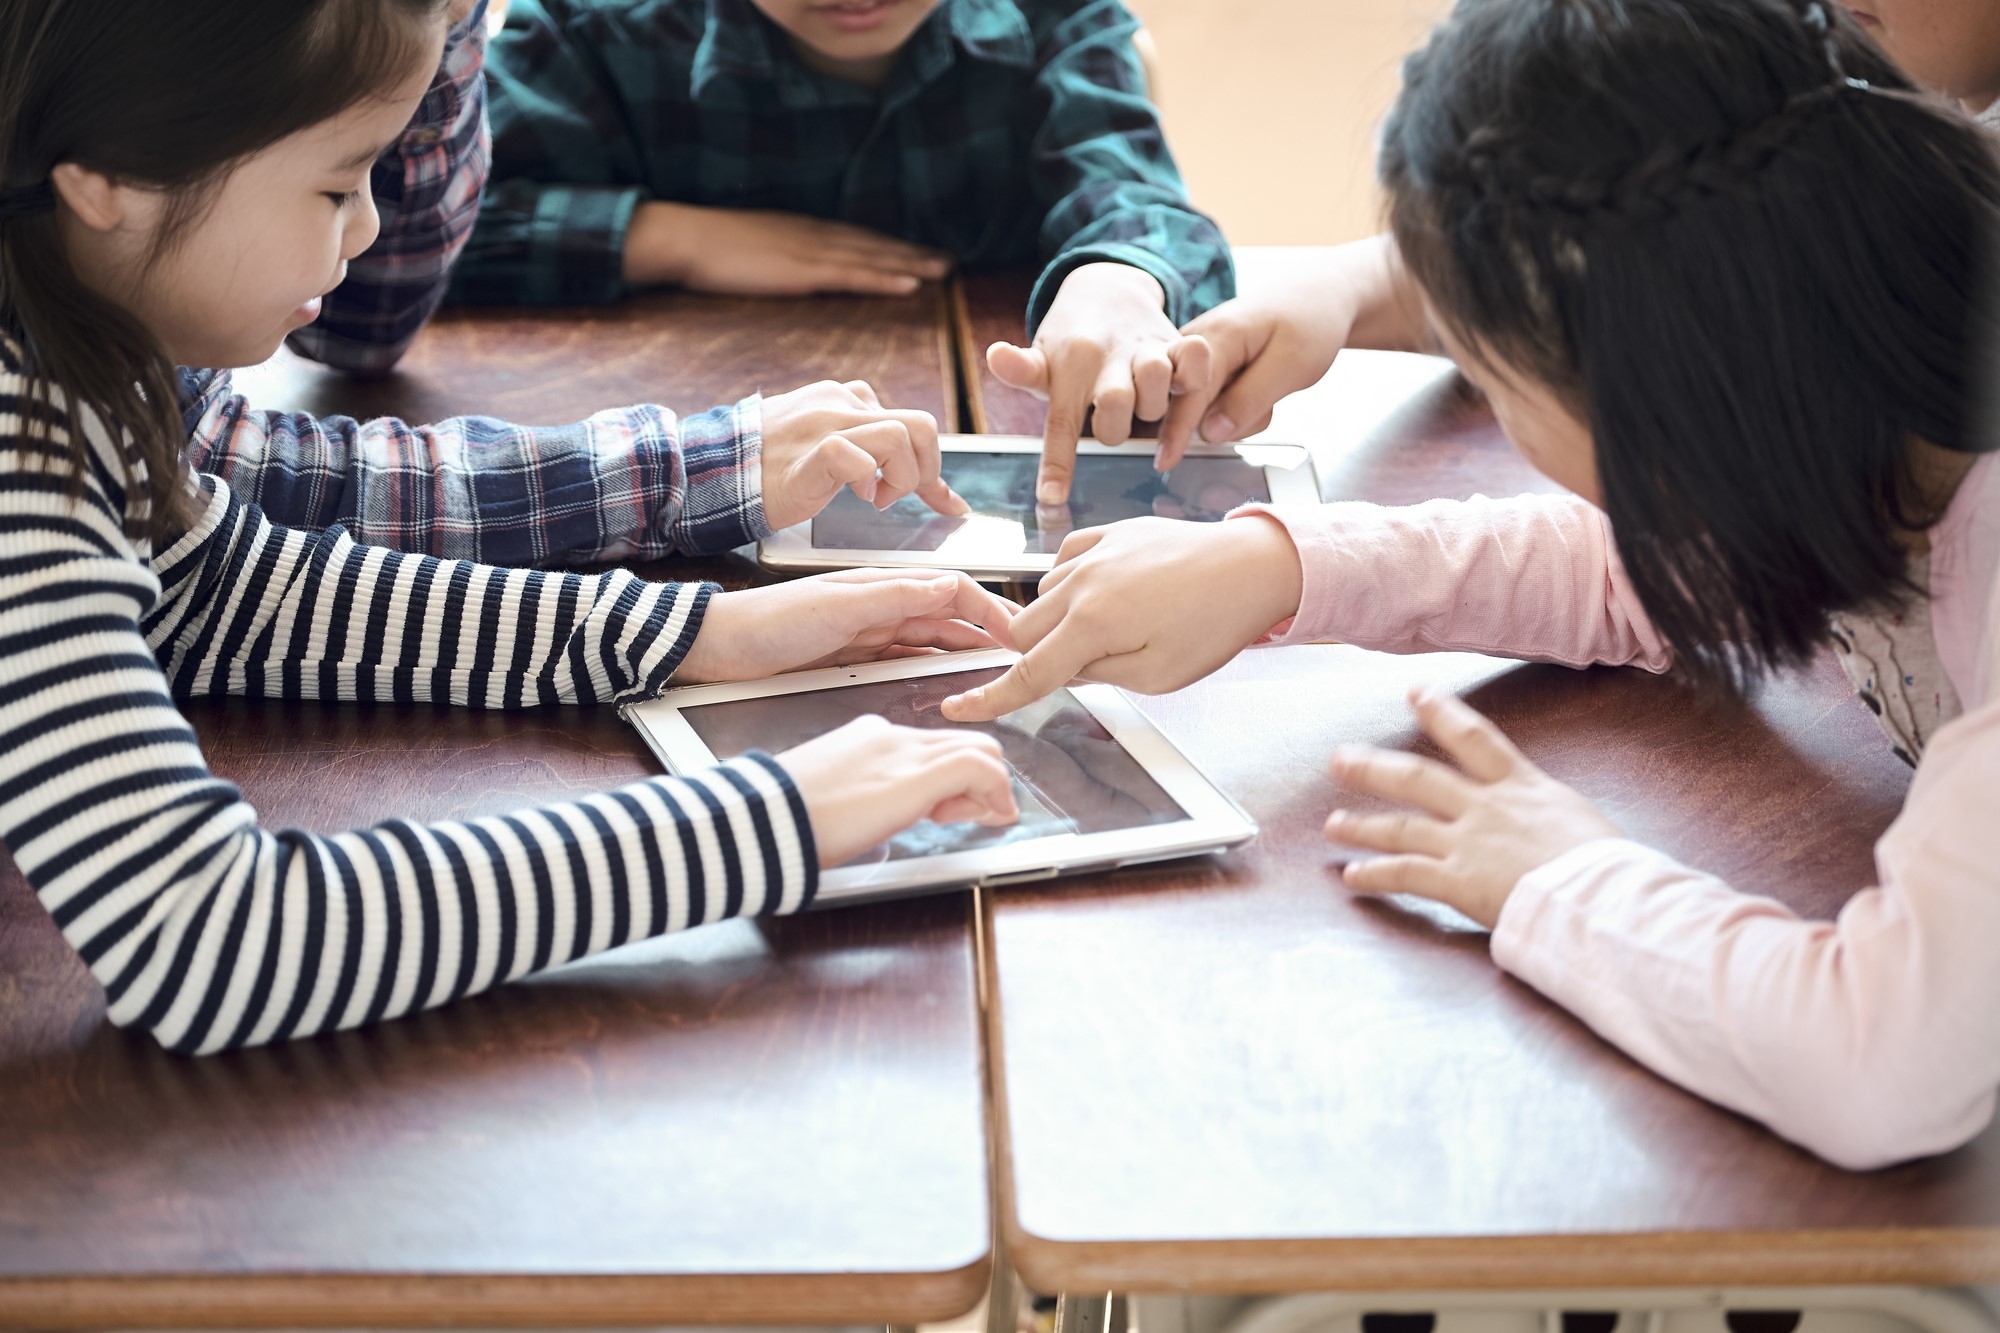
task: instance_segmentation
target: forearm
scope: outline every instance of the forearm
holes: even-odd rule
[[[165,827],[100,808],[72,818],[100,835],[99,855],[131,861],[115,886],[62,870],[63,856],[23,858],[24,872],[108,993],[111,1021],[147,1030],[167,1048],[193,1055],[365,1025],[448,1002],[619,944],[737,916],[790,913],[809,905],[817,883],[816,856],[802,801],[783,770],[759,755],[683,779],[661,778],[581,800],[470,822],[420,826],[404,820],[331,837],[263,831],[232,787],[213,778],[127,794],[126,803],[153,801],[180,826],[171,839],[156,841]],[[200,762],[190,735],[184,745],[191,765]]]
[[[554,184],[523,178],[500,181],[488,189],[476,227],[453,275],[448,300],[466,305],[604,305],[622,298],[628,290],[623,274],[629,231],[644,194],[637,187]]]
[[[1350,502],[1305,508],[1257,506],[1240,512],[1235,521],[1274,521],[1285,526],[1296,547],[1304,581],[1298,613],[1285,637],[1292,640],[1335,639],[1390,652],[1474,651],[1580,666],[1592,664],[1634,665],[1661,672],[1671,664],[1671,652],[1645,615],[1619,561],[1608,523],[1600,511],[1574,496],[1525,496],[1510,500],[1433,501],[1401,509]]]
[[[1437,354],[1440,349],[1428,326],[1421,293],[1408,272],[1393,238],[1385,234],[1339,247],[1328,256],[1326,272],[1312,277],[1316,285],[1324,284],[1339,300],[1352,302],[1355,316],[1345,345],[1359,349]]]
[[[1939,731],[1902,813],[1877,847],[1878,886],[1855,895],[1833,923],[1802,921],[1776,901],[1744,895],[1634,843],[1591,843],[1523,877],[1502,911],[1493,942],[1494,958],[1661,1074],[1768,1126],[1839,1165],[1861,1169],[1947,1150],[1977,1135],[1992,1116],[2000,1073],[2000,976],[1991,965],[2000,919],[1992,867],[2000,862],[2000,838],[1990,817],[1990,792],[2000,788],[2000,707],[1990,707]]]
[[[222,493],[213,496],[201,525],[156,562],[165,593],[144,627],[177,696],[240,694],[292,698],[441,701],[494,708],[614,701],[657,694],[678,667],[699,631],[713,585],[644,583],[622,569],[588,577],[499,568],[357,546],[341,528],[316,535],[272,526],[258,510]]]
[[[259,506],[278,525],[319,530],[342,524],[363,544],[506,566],[562,566],[724,551],[766,535],[761,493],[761,413],[757,399],[683,419],[652,404],[609,410],[573,426],[529,428],[485,418],[460,418],[421,428],[388,418],[369,421],[256,411],[240,396],[216,388],[206,395],[192,435],[189,458],[197,469],[223,477],[240,499]]]

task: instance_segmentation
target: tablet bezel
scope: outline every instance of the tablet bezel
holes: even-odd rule
[[[846,904],[975,886],[995,887],[1218,851],[1247,841],[1258,832],[1255,823],[1190,761],[1115,686],[1073,682],[1070,692],[1188,815],[1183,821],[1094,834],[1062,833],[994,847],[823,871],[815,904]],[[1000,667],[1011,664],[1018,655],[1002,648],[822,669],[749,682],[681,687],[620,709],[671,773],[683,774],[712,766],[718,760],[681,712],[681,708]]]
[[[763,538],[757,549],[760,564],[780,572],[807,572],[867,567],[951,569],[990,579],[1024,579],[1048,572],[1055,564],[1056,554],[1024,552],[984,559],[961,559],[931,551],[823,548],[812,545],[812,519]],[[1321,504],[1316,468],[1308,450],[1300,446],[1263,443],[1190,446],[1186,457],[1239,458],[1262,469],[1273,504]],[[941,435],[940,450],[945,453],[1000,454],[1040,453],[1043,444],[1039,437],[990,435]],[[1113,447],[1085,440],[1078,445],[1079,456],[1152,456],[1157,450],[1149,440]]]

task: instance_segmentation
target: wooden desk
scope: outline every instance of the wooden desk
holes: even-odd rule
[[[1653,1076],[1490,963],[1485,937],[1439,909],[1354,900],[1341,885],[1319,825],[1336,797],[1322,766],[1335,743],[1417,744],[1403,695],[1410,684],[1434,680],[1463,691],[1555,775],[1592,797],[1632,835],[1821,918],[1872,879],[1870,845],[1896,814],[1910,779],[1831,665],[1768,686],[1746,710],[1706,703],[1639,671],[1568,671],[1454,654],[1400,659],[1331,646],[1254,651],[1202,685],[1143,705],[1262,825],[1256,844],[1211,862],[989,896],[988,1024],[1000,1125],[1003,1244],[1030,1286],[1046,1291],[1260,1291],[1919,1283],[2000,1278],[2000,1129],[1951,1156],[1868,1176],[1844,1174]],[[1449,380],[1425,390],[1329,469],[1330,493],[1399,499],[1425,494],[1510,493],[1530,478],[1474,401]]]
[[[607,407],[657,400],[685,414],[740,400],[754,392],[781,393],[821,379],[868,380],[888,406],[928,410],[946,432],[958,429],[956,374],[943,286],[930,284],[909,298],[827,297],[792,299],[725,298],[666,291],[603,308],[555,311],[491,309],[447,310],[426,330],[394,375],[371,383],[333,374],[286,351],[256,370],[237,373],[239,384],[258,406],[362,416],[398,415],[425,422],[474,412],[529,424],[565,424]]]
[[[992,1244],[971,901],[951,896],[767,922],[734,922],[636,946],[431,1013],[348,1034],[192,1061],[104,1024],[102,994],[8,861],[0,860],[0,1327],[349,1326],[916,1322],[962,1314],[984,1294]],[[189,709],[213,768],[241,785],[269,826],[334,831],[389,817],[471,817],[613,786],[658,771],[635,734],[606,709],[516,713],[227,701]],[[678,333],[665,303],[538,330],[529,318],[447,319],[423,337],[404,378],[360,389],[317,374],[300,383],[345,409],[425,415],[475,406],[551,422],[640,397]],[[834,327],[813,344],[767,328],[766,343],[800,374],[863,373],[862,335]],[[498,345],[537,350],[517,387],[486,356]],[[738,330],[740,383],[756,383],[749,333]],[[749,567],[728,557],[700,571],[740,582]],[[892,313],[881,346],[903,347],[905,314]]]

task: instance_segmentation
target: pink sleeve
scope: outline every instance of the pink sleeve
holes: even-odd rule
[[[2000,1077],[2000,890],[2000,827],[1993,794],[2000,791],[2000,701],[1942,728],[1929,746],[1902,814],[1876,847],[1878,886],[1855,895],[1833,923],[1802,921],[1778,902],[1744,895],[1640,845],[1614,839],[1588,844],[1523,877],[1501,915],[1492,943],[1495,960],[1659,1073],[1778,1132],[1838,1165],[1861,1170],[1951,1149],[1979,1134],[1993,1114]]]
[[[1547,495],[1500,500],[1436,501],[1396,509],[1355,502],[1299,507],[1256,506],[1239,511],[1231,518],[1265,517],[1284,525],[1300,552],[1305,579],[1300,611],[1280,643],[1333,639],[1388,652],[1473,651],[1579,666],[1594,664],[1636,665],[1658,673],[1671,665],[1671,652],[1646,618],[1618,559],[1608,523],[1600,510],[1575,496]]]

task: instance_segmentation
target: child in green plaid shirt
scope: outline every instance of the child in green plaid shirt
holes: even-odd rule
[[[1044,265],[1026,316],[1033,347],[996,346],[990,359],[997,374],[1052,400],[1040,498],[1066,499],[1075,441],[1091,408],[1099,440],[1127,439],[1133,419],[1159,420],[1172,394],[1207,380],[1206,343],[1178,336],[1178,327],[1233,294],[1234,270],[1220,229],[1189,205],[1131,43],[1138,24],[1118,0],[516,0],[488,58],[495,162],[483,213],[456,275],[454,299],[480,303],[597,303],[652,284],[735,292],[907,292],[951,265]]]

